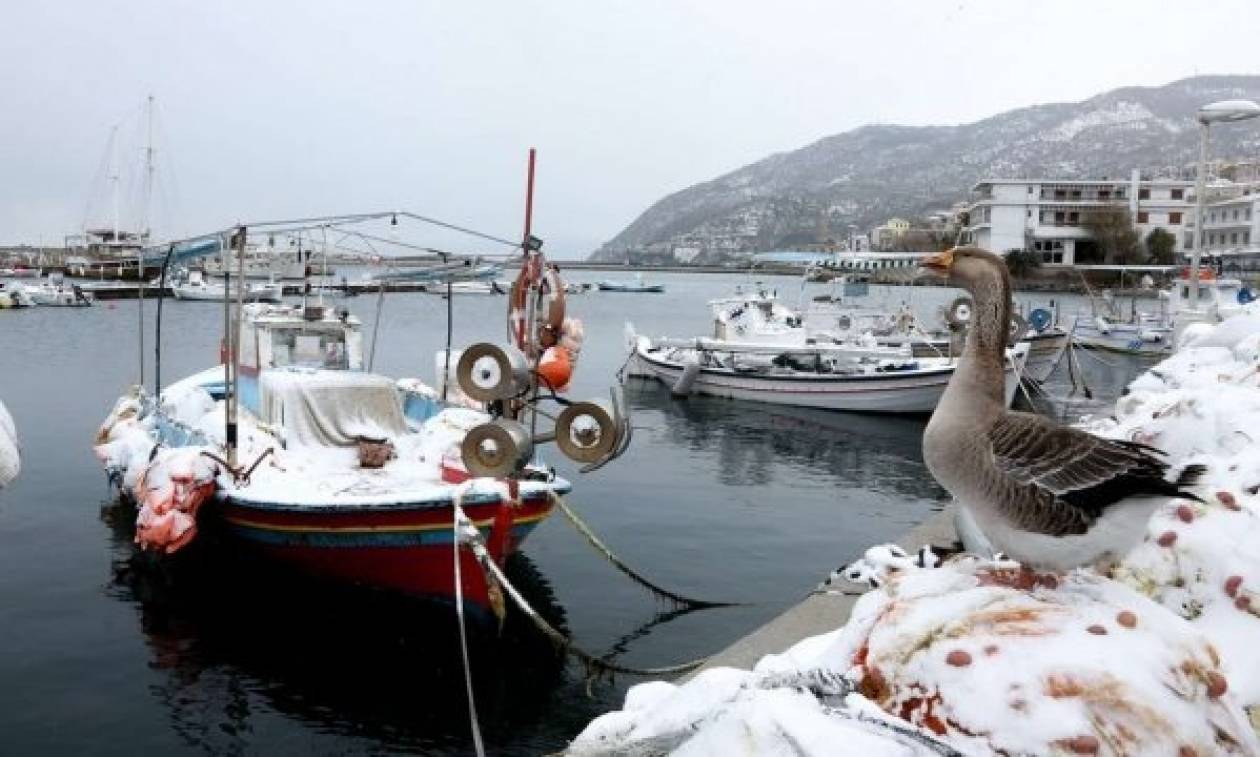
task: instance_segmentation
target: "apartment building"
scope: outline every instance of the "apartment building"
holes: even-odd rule
[[[1128,210],[1137,229],[1143,238],[1157,227],[1173,233],[1179,253],[1184,247],[1187,239],[1183,229],[1193,211],[1192,195],[1193,181],[1167,179],[1145,180],[1135,170],[1129,179],[1070,180],[1048,179],[995,179],[979,182],[973,189],[975,200],[968,208],[967,236],[975,245],[1004,254],[1012,250],[1028,250],[1040,253],[1044,265],[1053,266],[1101,261],[1096,245],[1084,224],[1088,214],[1119,207]]]

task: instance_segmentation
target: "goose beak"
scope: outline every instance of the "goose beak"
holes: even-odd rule
[[[920,268],[932,274],[943,277],[948,276],[952,267],[954,260],[954,252],[952,249],[947,251],[932,255],[925,258],[920,262]]]

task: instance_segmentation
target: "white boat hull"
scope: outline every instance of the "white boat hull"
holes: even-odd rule
[[[702,367],[691,380],[690,390],[704,395],[764,403],[845,411],[900,414],[929,414],[935,409],[953,374],[953,365],[933,369],[856,375],[796,374],[773,375],[742,373],[723,368]],[[649,340],[639,339],[629,369],[629,375],[658,380],[673,387],[687,368],[687,364],[666,359],[649,351]],[[1008,365],[1006,395],[1008,406],[1019,386],[1015,371]]]
[[[1114,324],[1105,332],[1082,318],[1072,333],[1072,339],[1079,345],[1084,347],[1140,356],[1162,357],[1172,354],[1172,329],[1156,328],[1123,324]]]

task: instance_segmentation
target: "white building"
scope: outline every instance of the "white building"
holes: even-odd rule
[[[675,246],[673,249],[673,256],[678,263],[686,264],[690,264],[702,251],[699,246]]]
[[[1260,189],[1248,186],[1242,194],[1207,204],[1205,208],[1204,243],[1204,254],[1210,258],[1219,258],[1223,269],[1228,272],[1253,272],[1260,269]],[[1188,239],[1187,248],[1193,248]],[[1192,226],[1190,236],[1194,235]]]
[[[969,222],[966,231],[973,244],[1003,254],[1012,250],[1030,250],[1040,253],[1045,265],[1071,265],[1078,262],[1078,252],[1085,252],[1094,246],[1090,235],[1082,223],[1091,212],[1118,207],[1127,208],[1142,239],[1154,228],[1161,228],[1173,234],[1180,252],[1187,241],[1182,231],[1194,209],[1190,199],[1193,182],[1169,179],[1143,180],[1135,170],[1129,180],[994,179],[980,182],[972,189],[978,199],[968,208]]]

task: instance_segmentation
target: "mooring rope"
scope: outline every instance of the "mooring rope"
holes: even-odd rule
[[[480,731],[475,702],[467,640],[466,624],[464,616],[460,545],[472,538],[465,529],[465,523],[479,539],[479,533],[466,518],[455,517],[453,521],[453,554],[455,602],[458,621],[461,650],[471,730],[475,752],[478,757],[484,757],[485,753]],[[455,505],[457,516],[463,515],[458,502],[460,496],[457,492],[457,501]]]
[[[682,595],[659,586],[630,567],[616,556],[575,512],[567,504],[561,496],[552,491],[551,496],[554,502],[569,521],[587,540],[599,552],[620,571],[653,593],[678,605],[693,608],[704,608],[738,606],[743,603],[700,600]]]
[[[707,657],[671,666],[648,668],[637,668],[616,663],[595,656],[576,646],[571,639],[554,628],[537,612],[512,584],[490,555],[480,534],[457,501],[453,505],[456,532],[464,531],[465,542],[472,550],[488,581],[495,579],[517,606],[546,637],[559,649],[573,656],[584,664],[589,671],[658,677],[679,675],[699,667],[706,662]]]

